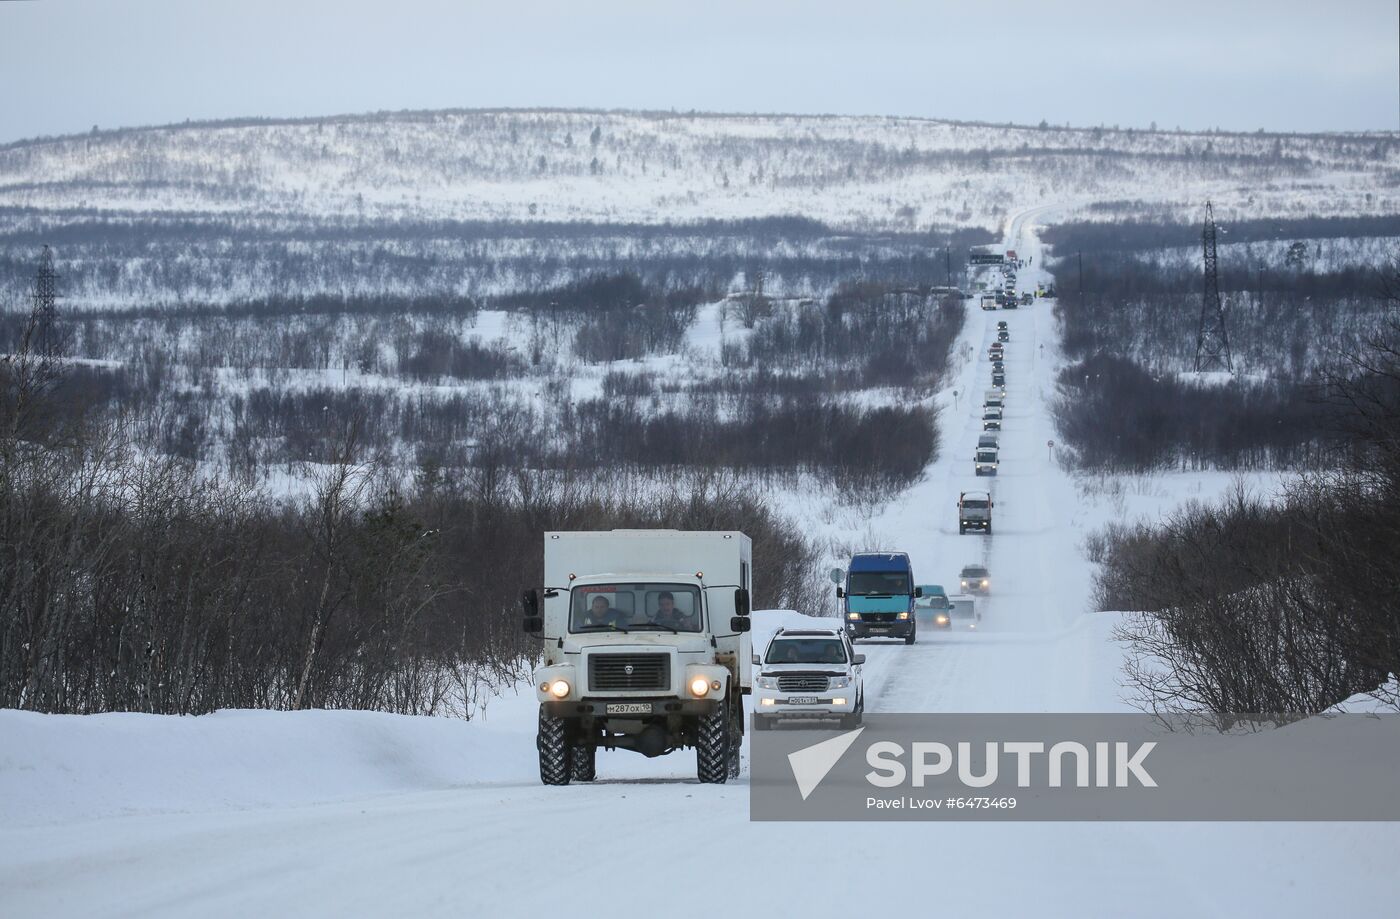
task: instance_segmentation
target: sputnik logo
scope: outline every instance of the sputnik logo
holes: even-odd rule
[[[814,791],[839,761],[865,728],[861,727],[854,730],[796,751],[787,756],[803,802]]]

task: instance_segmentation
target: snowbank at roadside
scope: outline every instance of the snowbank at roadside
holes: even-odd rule
[[[88,716],[49,715],[3,709],[0,713],[0,825],[45,824],[137,813],[190,812],[300,805],[372,795],[443,789],[466,784],[527,780],[535,769],[532,720],[506,719],[502,726],[452,719],[347,711],[223,711],[196,717],[119,713]]]

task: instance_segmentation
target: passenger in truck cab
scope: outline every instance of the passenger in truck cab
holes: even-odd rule
[[[599,593],[591,599],[589,610],[584,617],[582,625],[586,627],[607,627],[616,628],[626,623],[627,617],[622,611],[612,607],[607,597]]]
[[[697,624],[693,613],[687,613],[676,607],[673,594],[669,591],[664,591],[658,595],[657,610],[653,620],[656,624],[682,631],[693,631],[697,629]]]

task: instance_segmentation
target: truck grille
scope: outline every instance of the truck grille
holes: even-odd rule
[[[627,691],[632,690],[665,691],[670,689],[670,677],[669,656],[665,654],[596,654],[589,657],[589,689],[595,691]]]
[[[867,613],[860,614],[862,621],[870,623],[879,623],[894,622],[896,619],[896,614],[892,612],[884,613]]]
[[[823,692],[828,688],[829,678],[823,675],[791,675],[789,676],[779,676],[778,687],[780,691],[788,693]]]

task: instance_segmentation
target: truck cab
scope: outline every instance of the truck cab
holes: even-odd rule
[[[741,532],[685,532],[673,530],[617,530],[602,532],[548,532],[544,534],[544,587],[524,593],[525,631],[543,640],[543,664],[534,671],[533,682],[540,708],[537,742],[541,780],[557,786],[595,778],[597,750],[630,750],[651,757],[694,746],[700,782],[719,783],[737,777],[744,722],[742,696],[750,690],[749,596],[752,560],[751,541]]]
[[[961,492],[957,504],[959,519],[959,535],[965,535],[968,530],[981,530],[990,535],[992,531],[992,518],[993,502],[989,492]]]
[[[906,644],[916,643],[917,627],[914,612],[914,601],[923,594],[915,584],[909,556],[902,552],[864,552],[853,555],[847,570],[832,569],[832,579],[838,584],[837,595],[842,601],[842,611],[847,633],[852,640],[874,637],[903,638]]]

